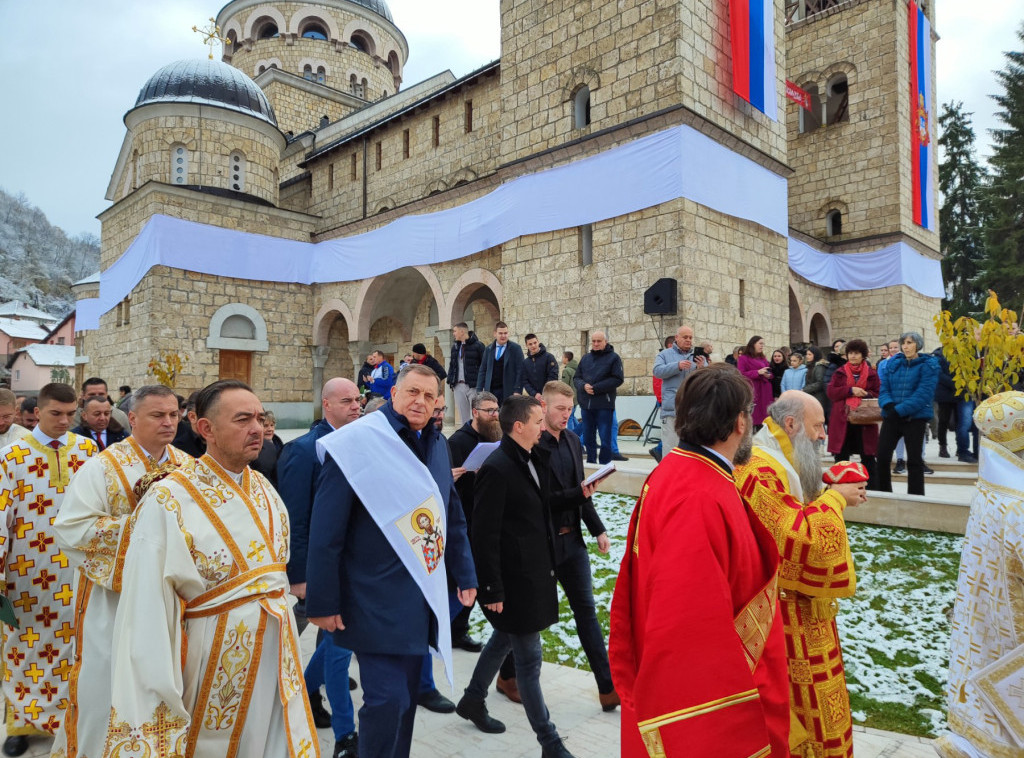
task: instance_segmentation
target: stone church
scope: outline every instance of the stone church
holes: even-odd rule
[[[163,262],[148,269],[128,295],[102,313],[97,328],[77,333],[77,378],[99,374],[115,384],[144,384],[147,363],[164,350],[189,356],[176,388],[184,394],[219,378],[244,378],[282,419],[308,420],[325,377],[354,374],[373,347],[398,358],[421,341],[447,366],[451,325],[465,319],[486,343],[498,318],[508,322],[514,339],[535,331],[552,352],[586,350],[591,330],[604,329],[625,363],[624,395],[650,395],[650,371],[661,339],[686,321],[722,355],[757,333],[770,345],[860,337],[873,346],[908,328],[930,336],[939,300],[906,283],[849,292],[813,281],[790,268],[790,245],[837,257],[899,245],[931,263],[939,258],[938,234],[914,223],[911,208],[911,125],[906,4],[889,0],[775,0],[777,121],[733,94],[727,0],[501,0],[501,59],[458,79],[448,71],[414,84],[402,80],[409,47],[384,0],[231,0],[215,20],[226,40],[222,59],[173,62],[152,75],[125,116],[126,134],[110,180],[102,223],[101,278],[156,215],[307,244],[357,237],[406,218],[469,207],[501,187],[557,167],[570,167],[680,126],[726,156],[769,176],[784,189],[782,229],[704,203],[700,191],[583,224],[521,235],[451,260],[405,265],[368,278],[310,282],[265,281],[252,272],[233,279]],[[644,291],[660,278],[676,280],[678,312],[664,317],[645,314]],[[787,79],[811,95],[809,110],[784,97]],[[76,285],[78,299],[97,298],[101,279],[95,276]],[[217,247],[191,253],[216,258]]]

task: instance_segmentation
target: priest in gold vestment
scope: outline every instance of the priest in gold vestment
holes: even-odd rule
[[[852,719],[835,616],[838,598],[853,596],[856,582],[843,513],[846,505],[857,505],[865,499],[865,484],[838,484],[821,493],[821,463],[815,441],[825,439],[823,408],[813,396],[794,390],[783,393],[771,407],[763,427],[754,438],[754,454],[747,464],[736,469],[738,491],[775,539],[781,556],[779,594],[785,631],[790,680],[792,719],[790,744],[793,755],[803,758],[845,758],[853,755]]]
[[[75,638],[77,653],[70,682],[69,705],[51,752],[52,758],[91,758],[102,754],[111,702],[110,683],[111,642],[130,530],[130,520],[139,500],[136,491],[143,476],[159,470],[169,471],[178,466],[193,467],[194,459],[170,445],[177,431],[178,401],[171,388],[152,384],[135,390],[132,409],[128,414],[133,436],[111,445],[83,466],[70,486],[53,526],[58,543],[68,557],[72,568],[76,569]]]
[[[12,601],[19,628],[3,627],[3,694],[6,701],[6,728],[5,755],[20,755],[28,749],[28,736],[56,734],[67,706],[69,685],[74,659],[74,571],[56,542],[51,523],[63,503],[70,482],[89,457],[98,451],[93,441],[68,431],[77,408],[75,391],[68,384],[46,384],[38,394],[39,422],[34,430],[22,439],[0,450],[0,564],[4,569],[4,594]]]
[[[973,499],[961,559],[957,591],[952,620],[950,667],[947,694],[949,732],[936,741],[937,752],[945,758],[1019,758],[1024,755],[1024,392],[1006,392],[992,396],[979,405],[973,417],[981,435],[977,491]]]
[[[121,593],[114,624],[111,680],[112,698],[103,755],[109,758],[138,758],[185,755],[195,758],[312,758],[320,752],[304,686],[295,622],[286,599],[289,585],[285,570],[289,548],[289,523],[285,506],[268,481],[246,465],[258,455],[263,443],[263,411],[257,396],[242,382],[224,379],[201,390],[196,399],[197,427],[208,447],[191,472],[181,467],[150,487],[135,511],[131,537],[125,556]]]

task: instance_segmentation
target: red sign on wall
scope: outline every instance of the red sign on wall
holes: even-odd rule
[[[810,94],[797,85],[786,79],[786,94],[787,98],[795,102],[806,110],[812,111],[812,99]]]

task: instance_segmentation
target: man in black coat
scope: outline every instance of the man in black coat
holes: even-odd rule
[[[546,348],[535,334],[527,334],[524,339],[527,350],[523,368],[523,388],[528,395],[541,399],[543,389],[547,382],[558,379],[558,363],[556,358],[545,350]]]
[[[87,437],[95,441],[100,451],[112,444],[123,440],[130,434],[111,418],[112,412],[112,405],[105,396],[88,396],[83,399],[81,415],[82,423],[71,431],[75,434]]]
[[[594,331],[591,336],[591,351],[582,357],[573,380],[577,393],[577,401],[580,406],[584,432],[584,440],[588,462],[606,464],[613,459],[613,435],[618,433],[613,427],[616,396],[616,390],[624,381],[623,365],[603,331]],[[600,432],[600,454],[598,458],[597,437]]]
[[[509,330],[504,322],[498,321],[494,331],[495,341],[486,347],[476,385],[476,391],[490,391],[498,400],[500,405],[506,398],[522,393],[522,372],[524,359],[522,350],[518,344],[509,340]]]
[[[467,530],[471,530],[474,501],[475,472],[462,470],[462,466],[473,449],[482,442],[497,442],[502,436],[498,415],[499,407],[496,399],[491,393],[482,392],[475,395],[472,402],[472,418],[455,431],[448,441],[453,465],[458,476],[455,482],[455,487],[461,501],[467,525]],[[469,622],[472,606],[462,609],[451,622],[452,645],[470,652],[479,652],[483,647],[482,643],[472,639],[469,634]]]
[[[443,381],[447,378],[447,373],[440,363],[432,356],[428,354],[425,345],[421,343],[415,343],[412,348],[413,364],[424,365],[433,370],[438,377],[438,381]]]
[[[505,725],[488,715],[485,698],[507,652],[513,651],[517,663],[518,685],[526,715],[542,747],[543,758],[571,758],[549,716],[540,687],[542,652],[540,633],[559,618],[550,513],[545,494],[549,488],[549,470],[543,455],[536,447],[542,430],[543,414],[541,403],[534,398],[515,394],[506,399],[498,416],[504,436],[499,447],[477,472],[473,526],[471,541],[477,564],[480,603],[494,631],[481,654],[465,693],[457,707],[457,713],[488,733],[505,732]],[[594,491],[590,487],[582,493],[587,496]]]
[[[453,328],[453,341],[447,381],[453,391],[459,422],[464,424],[471,420],[471,405],[485,349],[483,344],[464,322],[459,322]]]

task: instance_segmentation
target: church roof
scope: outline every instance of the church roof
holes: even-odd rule
[[[141,89],[133,110],[142,106],[157,103],[187,103],[212,106],[247,114],[265,121],[276,127],[277,123],[272,107],[262,90],[247,76],[236,68],[222,62],[208,59],[187,59],[168,64],[157,71]]]
[[[382,16],[392,23],[394,23],[390,10],[385,0],[348,0],[354,4],[362,6],[371,10]]]

